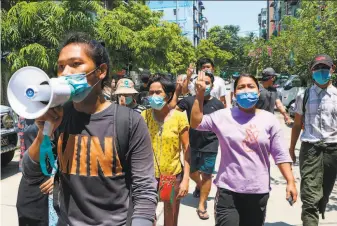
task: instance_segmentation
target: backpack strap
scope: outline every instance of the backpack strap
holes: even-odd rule
[[[305,90],[302,104],[303,120],[304,122],[304,118],[306,109],[306,103],[308,102],[309,96],[310,86],[309,88],[305,88],[307,89]]]
[[[130,142],[133,119],[132,114],[132,109],[126,107],[122,107],[117,104],[115,104],[114,117],[114,136],[116,140],[115,141],[117,151],[122,167],[123,172],[125,173],[127,186],[129,187],[131,184],[131,172],[130,161],[129,154],[130,156],[129,149],[129,142]]]

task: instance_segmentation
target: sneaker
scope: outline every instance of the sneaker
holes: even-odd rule
[[[193,197],[198,198],[200,197],[200,188],[199,190],[196,186],[194,193],[193,191]]]

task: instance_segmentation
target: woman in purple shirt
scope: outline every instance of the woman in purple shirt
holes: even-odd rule
[[[203,115],[203,110],[204,94],[206,85],[204,79],[204,73],[200,71],[196,85],[197,92],[195,101],[193,105],[191,117],[191,127],[203,131],[213,131],[218,137],[221,149],[221,162],[215,182],[218,188],[218,190],[215,201],[215,214],[216,226],[260,226],[264,224],[267,202],[269,197],[270,185],[270,167],[269,154],[271,154],[274,160],[287,182],[286,193],[286,199],[292,204],[296,202],[297,198],[297,192],[294,178],[291,168],[291,159],[283,138],[279,123],[275,116],[267,111],[256,109],[255,105],[259,97],[258,83],[255,77],[248,75],[242,75],[235,81],[234,88],[234,92],[238,106],[231,109],[222,109],[208,115]]]

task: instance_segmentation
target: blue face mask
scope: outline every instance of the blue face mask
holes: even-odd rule
[[[125,97],[125,103],[126,105],[130,105],[133,101],[133,98],[131,97]]]
[[[97,85],[100,80],[95,84],[92,86],[89,85],[87,81],[87,76],[97,70],[97,68],[92,71],[86,74],[84,73],[75,74],[59,77],[59,79],[63,79],[71,88],[71,100],[77,103],[82,102],[89,94],[93,88]]]
[[[321,69],[313,71],[313,78],[319,85],[323,85],[329,82],[331,78],[331,76],[330,69]]]
[[[253,107],[254,107],[257,102],[259,98],[258,93],[256,92],[241,92],[236,94],[236,101],[240,107],[244,108],[245,109],[249,109]]]
[[[147,99],[149,99],[149,103],[151,107],[152,108],[156,110],[160,110],[165,106],[166,102],[165,103],[164,97],[160,96],[151,96]]]
[[[210,95],[211,91],[211,85],[207,85],[205,91],[204,96],[206,96]]]

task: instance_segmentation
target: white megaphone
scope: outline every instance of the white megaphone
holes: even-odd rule
[[[7,95],[9,103],[12,108],[18,115],[27,119],[35,119],[42,116],[51,108],[62,105],[70,99],[71,95],[71,87],[60,79],[54,78],[50,79],[44,71],[36,67],[28,66],[20,69],[13,74],[8,84],[7,91]],[[50,135],[50,125],[45,125],[45,134]]]

